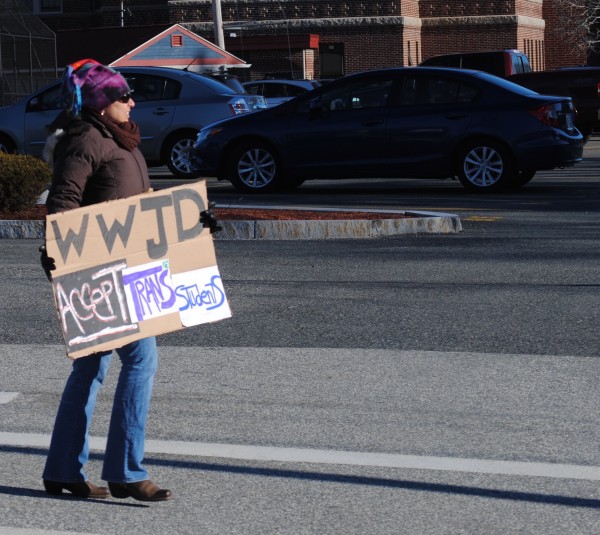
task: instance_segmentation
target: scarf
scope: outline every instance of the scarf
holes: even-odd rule
[[[137,124],[131,121],[118,124],[112,121],[104,116],[100,116],[100,120],[102,123],[114,137],[118,145],[131,152],[140,144],[141,140],[140,130]]]
[[[88,112],[104,126],[112,135],[119,146],[131,152],[141,143],[141,136],[139,128],[137,124],[131,121],[124,122],[119,124],[112,121],[103,115],[97,113],[91,113],[88,109]]]

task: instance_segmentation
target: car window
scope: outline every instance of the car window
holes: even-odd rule
[[[273,83],[248,84],[244,86],[246,90],[249,94],[262,95],[266,98],[291,98],[305,93],[308,89],[290,84],[273,82]]]
[[[181,88],[180,82],[172,79],[154,75],[140,74],[137,73],[133,74],[123,73],[132,92],[133,97],[135,101],[143,101],[170,100],[178,98]]]
[[[394,95],[394,105],[400,106],[431,105],[459,103],[464,103],[471,102],[477,98],[479,91],[476,87],[463,81],[455,79],[441,77],[421,76],[406,76],[400,86],[398,94]]]
[[[309,89],[298,86],[290,85],[286,85],[285,87],[287,92],[287,96],[294,97],[305,93]]]
[[[57,84],[41,92],[29,101],[27,107],[27,111],[33,111],[56,110],[61,108],[60,97],[61,84]]]
[[[304,93],[308,90],[302,87],[284,83],[264,83],[264,96],[268,98],[279,98],[294,97]]]
[[[236,93],[241,94],[247,93],[242,84],[236,76],[232,75],[223,74],[217,73],[212,74],[203,74],[202,76],[210,79],[214,81],[215,80],[225,85]]]
[[[266,83],[263,87],[263,91],[262,93],[265,98],[275,98],[288,97],[287,86],[283,84],[275,83]]]
[[[340,89],[336,89],[323,93],[321,99],[322,107],[331,111],[337,111],[384,107],[387,103],[392,84],[390,79],[374,82],[370,82],[358,81]]]
[[[505,54],[500,52],[501,53],[485,53],[469,55],[468,54],[462,57],[461,65],[460,66],[465,69],[482,70],[480,71],[489,72],[503,77],[505,71],[504,60]]]
[[[255,95],[259,95],[261,94],[262,84],[258,83],[254,84],[244,84],[244,88],[248,94]]]
[[[487,52],[468,54],[462,54],[434,57],[424,61],[421,65],[430,66],[445,66],[455,68],[478,70],[495,74],[501,77],[505,75],[505,67],[504,63],[505,53],[500,51],[498,52]]]
[[[513,72],[516,73],[530,72],[531,70],[527,57],[523,55],[512,55]]]
[[[461,56],[456,56],[449,55],[445,56],[434,57],[429,59],[422,62],[422,65],[427,66],[453,67],[457,68],[461,66]]]

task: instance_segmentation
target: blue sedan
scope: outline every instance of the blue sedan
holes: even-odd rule
[[[192,150],[196,168],[200,174],[230,181],[239,191],[260,193],[283,188],[293,188],[310,179],[377,178],[458,178],[465,188],[476,191],[495,191],[523,186],[531,180],[537,171],[570,166],[581,160],[583,151],[583,137],[574,125],[575,110],[571,98],[542,95],[484,72],[430,67],[409,67],[368,71],[344,77],[270,109],[217,122],[202,129]]]

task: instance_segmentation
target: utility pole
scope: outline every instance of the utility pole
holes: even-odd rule
[[[222,20],[221,4],[221,0],[212,0],[213,22],[214,26],[215,42],[217,46],[224,50],[225,50],[224,36]]]

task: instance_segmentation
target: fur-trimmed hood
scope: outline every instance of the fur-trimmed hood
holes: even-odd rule
[[[46,140],[42,155],[45,162],[47,162],[51,169],[55,168],[54,167],[54,153],[56,146],[62,137],[63,138],[65,135],[65,131],[60,128],[53,132]]]

